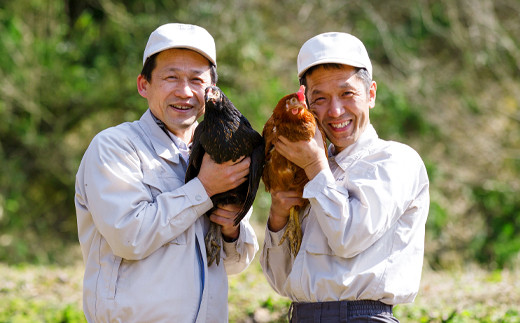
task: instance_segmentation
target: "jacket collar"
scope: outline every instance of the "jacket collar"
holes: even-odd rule
[[[372,125],[368,124],[366,128],[357,141],[351,145],[347,147],[341,152],[334,156],[334,146],[332,145],[329,146],[329,161],[335,162],[343,169],[345,169],[356,160],[362,157],[365,153],[379,138],[376,131]]]
[[[181,155],[180,151],[173,141],[166,132],[161,129],[154,119],[154,118],[149,108],[141,117],[140,122],[143,128],[150,139],[153,147],[157,154],[160,157],[175,163],[179,163],[179,159]]]

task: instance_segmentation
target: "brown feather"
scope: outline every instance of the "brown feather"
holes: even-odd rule
[[[305,185],[309,180],[304,170],[281,155],[274,148],[274,143],[278,140],[278,136],[283,136],[293,142],[305,140],[309,140],[315,135],[316,127],[321,131],[326,154],[326,146],[325,135],[318,123],[314,114],[308,109],[304,98],[299,102],[297,92],[284,97],[279,101],[272,114],[264,126],[262,135],[266,144],[265,149],[265,164],[262,177],[265,187],[267,191],[296,191],[302,193]],[[297,206],[291,207],[287,224],[286,229],[280,241],[281,245],[287,237],[289,243],[289,251],[295,257],[299,250],[302,239],[302,232],[300,224],[299,211],[309,203],[306,199],[306,204],[301,208]],[[299,89],[303,92],[304,88]]]
[[[317,123],[315,117],[303,102],[298,101],[296,92],[285,96],[279,101],[272,114],[264,126],[263,135],[266,145],[266,154],[265,165],[262,178],[267,191],[275,190],[284,191],[296,191],[303,192],[303,187],[309,181],[303,169],[297,166],[278,153],[274,148],[274,143],[278,138],[281,135],[292,141],[310,140],[315,134]],[[297,114],[291,113],[292,108],[298,108],[303,109]],[[325,134],[322,131],[322,137],[325,138]]]

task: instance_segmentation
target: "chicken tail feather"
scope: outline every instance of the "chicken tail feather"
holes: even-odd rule
[[[263,170],[265,156],[264,151],[264,146],[260,145],[254,149],[251,155],[251,160],[250,167],[248,191],[242,208],[237,215],[234,221],[234,226],[238,225],[243,218],[247,213],[251,207],[255,199],[258,189]]]

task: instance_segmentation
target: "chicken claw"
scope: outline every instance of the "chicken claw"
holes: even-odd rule
[[[280,246],[285,240],[287,237],[289,244],[289,249],[291,254],[294,258],[298,253],[301,245],[302,239],[302,232],[299,219],[299,210],[296,206],[290,207],[290,212],[288,221],[286,229],[279,243]]]
[[[205,242],[207,258],[208,268],[215,260],[218,267],[220,260],[220,252],[222,244],[221,226],[212,222],[207,233],[205,237]]]

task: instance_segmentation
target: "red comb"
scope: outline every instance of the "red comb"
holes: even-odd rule
[[[298,99],[299,101],[304,102],[305,102],[305,86],[303,85],[301,85],[300,88],[297,93]]]

